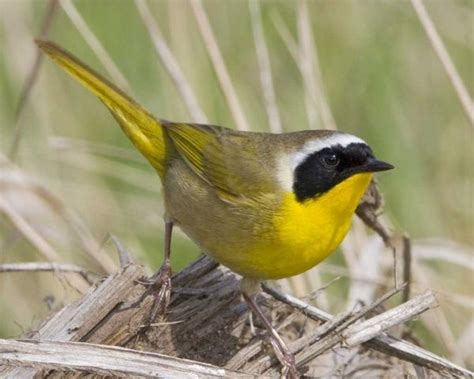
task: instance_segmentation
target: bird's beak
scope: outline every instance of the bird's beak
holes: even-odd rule
[[[377,172],[389,170],[394,168],[394,166],[386,162],[373,158],[368,161],[361,169],[365,172]]]

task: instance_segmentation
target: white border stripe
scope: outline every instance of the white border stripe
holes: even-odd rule
[[[291,155],[290,154],[291,168],[293,172],[298,165],[302,163],[308,156],[321,150],[327,148],[340,145],[341,147],[345,147],[353,143],[360,143],[365,144],[367,143],[360,138],[350,134],[346,134],[338,133],[329,136],[325,138],[321,138],[316,140],[311,140],[305,143],[301,149],[297,152]]]

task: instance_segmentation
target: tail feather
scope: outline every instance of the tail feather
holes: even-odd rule
[[[125,133],[137,148],[147,159],[158,172],[163,177],[167,140],[162,127],[160,121],[153,116],[122,91],[71,54],[55,44],[48,41],[36,40],[37,45],[58,64],[67,72],[84,86],[96,95],[106,106],[118,122]]]

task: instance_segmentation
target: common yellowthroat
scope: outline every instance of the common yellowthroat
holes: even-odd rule
[[[392,165],[376,159],[370,147],[361,139],[352,135],[328,130],[314,130],[280,134],[241,132],[217,126],[168,122],[154,117],[124,93],[70,54],[51,42],[37,41],[38,46],[64,69],[98,97],[106,105],[131,141],[156,170],[162,181],[165,206],[165,253],[163,266],[155,276],[157,310],[163,312],[169,302],[170,286],[170,244],[173,224],[179,226],[204,252],[243,277],[242,290],[244,298],[252,309],[261,317],[271,334],[271,341],[278,357],[289,374],[297,376],[294,359],[282,340],[258,307],[255,298],[261,280],[284,278],[304,272],[320,262],[336,249],[350,228],[352,217],[375,172],[393,169]]]

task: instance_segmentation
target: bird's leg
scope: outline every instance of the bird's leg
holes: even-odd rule
[[[170,300],[171,290],[171,276],[172,274],[170,258],[171,250],[171,243],[173,223],[171,222],[165,222],[164,256],[163,262],[159,270],[152,276],[148,282],[153,293],[154,297],[154,303],[149,316],[149,324],[151,324],[155,319],[157,315],[164,315]]]
[[[250,308],[261,320],[270,334],[270,341],[278,359],[283,366],[282,377],[287,378],[298,378],[300,377],[296,367],[294,355],[290,351],[281,337],[268,319],[264,314],[262,310],[256,301],[256,296],[259,291],[260,283],[253,279],[247,278],[243,278],[241,284],[242,295],[245,301]]]

